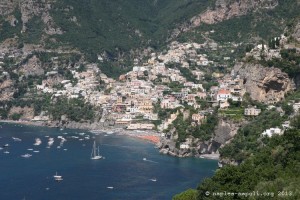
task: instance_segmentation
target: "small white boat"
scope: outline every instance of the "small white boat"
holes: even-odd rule
[[[81,133],[77,133],[82,136],[86,134],[83,132]]]
[[[32,156],[31,154],[23,154],[25,155],[21,155],[21,157],[28,158]]]
[[[20,138],[12,137],[12,139],[16,142],[21,142],[22,140]]]
[[[9,147],[10,145],[9,144],[5,144],[5,145],[2,146],[4,147]]]
[[[151,178],[153,179],[148,179],[154,182],[158,181],[157,180],[156,178]]]
[[[35,153],[39,153],[39,151],[37,149],[36,151],[32,151]]]
[[[147,161],[147,159],[145,158],[143,158],[143,161]]]
[[[62,146],[57,146],[58,149],[62,148],[60,147]]]
[[[107,189],[114,189],[114,187],[110,186],[108,186]]]
[[[48,143],[48,145],[49,147],[53,145],[54,141],[54,139],[53,138],[49,138]]]
[[[56,171],[56,175],[53,176],[54,180],[57,181],[62,181],[63,180],[62,176],[58,175]]]
[[[96,142],[94,141],[93,147],[91,155],[91,159],[93,160],[97,160],[102,158],[102,157],[99,153],[99,146],[97,149],[96,144]]]
[[[11,153],[9,151],[4,151],[3,153],[7,154]]]
[[[33,149],[29,149],[31,148],[27,149],[29,151],[33,151]]]
[[[36,138],[35,141],[36,142],[32,145],[39,146],[42,142],[40,138]]]

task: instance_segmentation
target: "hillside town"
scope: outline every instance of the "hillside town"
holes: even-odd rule
[[[81,99],[95,107],[101,114],[96,123],[107,123],[112,127],[119,127],[129,130],[149,130],[158,131],[162,138],[171,138],[167,133],[182,112],[185,118],[191,118],[190,127],[197,127],[205,124],[209,115],[216,114],[220,116],[238,119],[257,117],[263,111],[255,105],[250,105],[242,109],[235,109],[235,105],[241,105],[245,98],[250,95],[255,96],[258,91],[248,93],[252,85],[247,86],[245,75],[234,68],[226,73],[215,72],[208,78],[206,69],[214,68],[220,64],[201,51],[207,48],[214,53],[217,49],[215,43],[210,44],[186,43],[172,42],[165,51],[150,54],[149,58],[145,61],[136,58],[131,71],[121,75],[116,79],[110,78],[99,69],[97,63],[78,64],[71,68],[69,74],[62,76],[62,72],[59,67],[61,64],[57,56],[50,58],[55,67],[50,70],[45,71],[39,67],[38,58],[34,55],[23,55],[18,52],[2,52],[0,59],[2,66],[7,58],[20,63],[25,58],[30,56],[24,68],[31,66],[32,70],[26,70],[24,76],[41,75],[45,77],[31,92],[40,95],[50,95],[53,102],[58,98],[63,97],[70,99]],[[245,59],[250,57],[259,60],[262,55],[268,59],[280,57],[279,50],[268,49],[268,46],[257,45],[246,55]],[[284,96],[293,86],[287,85],[283,92],[272,88],[265,91],[264,99],[256,99],[270,106],[281,100]],[[45,110],[29,119],[26,115],[20,118],[21,120],[39,122],[48,122],[52,120],[52,116]],[[287,126],[282,125],[280,132],[278,127],[265,131],[263,135],[273,136],[272,134],[282,133]],[[180,143],[179,149],[189,149],[194,139],[189,137]],[[289,102],[296,112],[299,108],[299,102]],[[4,92],[6,88],[13,83],[7,79],[2,86]],[[7,93],[0,98],[11,98],[13,93]],[[11,76],[2,67],[2,76]],[[104,62],[103,56],[98,55],[98,63]],[[67,120],[67,116],[63,115],[60,120]],[[229,61],[231,57],[224,57],[224,61]],[[266,88],[270,83],[264,83]],[[282,42],[286,40],[282,35]]]

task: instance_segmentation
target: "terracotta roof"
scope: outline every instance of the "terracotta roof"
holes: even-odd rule
[[[220,89],[222,90],[219,90],[218,94],[230,94],[230,91],[224,89]]]

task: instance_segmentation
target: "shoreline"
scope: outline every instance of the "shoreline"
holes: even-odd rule
[[[121,128],[104,128],[100,129],[86,128],[88,129],[82,128],[75,128],[66,126],[65,128],[73,129],[86,130],[93,134],[99,133],[108,134],[112,132],[117,134],[118,135],[122,135],[138,139],[152,143],[156,145],[160,142],[160,133],[156,131],[150,130],[128,130]],[[60,126],[56,126],[48,122],[23,121],[5,120],[0,120],[0,123],[18,124],[22,125],[33,126],[43,127],[56,128],[60,128]]]
[[[157,148],[159,146],[158,145],[161,141],[161,135],[159,132],[152,130],[129,130],[119,127],[98,127],[94,125],[93,123],[91,128],[86,127],[85,123],[83,127],[79,127],[69,126],[68,124],[63,126],[63,128],[72,129],[84,130],[89,132],[93,134],[113,134],[125,136],[154,144]],[[62,126],[57,125],[57,122],[51,122],[29,121],[24,121],[4,120],[0,120],[0,123],[4,123],[17,124],[31,126],[45,127],[54,128],[61,128]],[[199,158],[219,161],[220,159],[220,155],[218,154],[202,154],[198,157],[194,158]],[[179,156],[174,156],[177,157]]]

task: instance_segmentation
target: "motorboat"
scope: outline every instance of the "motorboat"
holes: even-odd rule
[[[20,138],[12,137],[12,139],[16,142],[21,142],[22,140]]]
[[[21,155],[21,157],[28,158],[32,156],[31,154],[23,154],[25,155]]]
[[[42,142],[40,138],[36,138],[35,141],[36,142],[32,145],[39,146]]]
[[[9,147],[10,145],[9,144],[5,144],[5,145],[2,146],[4,147]]]

